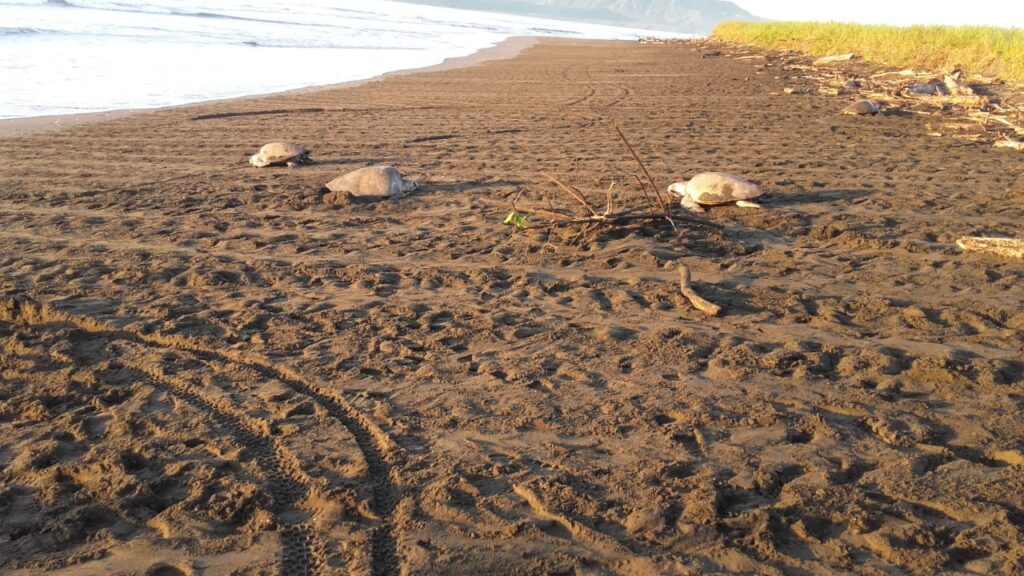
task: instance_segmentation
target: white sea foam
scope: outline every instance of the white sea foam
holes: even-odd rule
[[[192,0],[117,1],[113,0],[0,0],[0,118],[5,118],[164,106],[211,99],[263,93],[368,78],[390,71],[428,66],[490,46],[512,36],[525,35],[625,39],[652,34],[646,31],[422,6],[382,0],[217,0],[215,7]]]

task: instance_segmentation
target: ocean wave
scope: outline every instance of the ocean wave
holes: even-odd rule
[[[406,4],[385,0],[221,0],[215,3],[191,0],[0,0],[0,76],[5,84],[22,87],[0,100],[0,117],[166,106],[192,101],[261,93],[368,78],[394,70],[432,65],[492,45],[512,35],[561,33],[574,36],[622,37],[626,30]],[[295,62],[311,62],[325,65],[299,65]]]
[[[254,22],[270,24],[301,24],[305,26],[330,26],[315,22],[299,22],[292,20],[252,17],[223,12],[199,11],[158,4],[79,0],[45,0],[37,3],[25,3],[29,5],[42,5],[65,8],[132,13],[151,15],[167,15],[214,19],[236,20],[243,22]]]
[[[195,27],[203,27],[200,21],[235,23],[241,28],[249,24],[279,27],[303,27],[312,30],[347,30],[355,20],[361,23],[357,31],[360,35],[382,34],[386,35],[397,29],[413,34],[426,34],[427,29],[454,29],[507,35],[508,24],[492,22],[487,23],[468,19],[443,20],[432,14],[404,14],[386,6],[357,9],[329,5],[328,0],[299,0],[286,6],[277,5],[271,0],[229,1],[213,6],[191,1],[159,0],[140,1],[110,0],[0,0],[0,6],[44,6],[51,8],[156,16],[197,18]],[[527,33],[547,35],[554,34],[575,35],[572,31],[560,29],[526,28]],[[381,5],[398,3],[381,1]],[[183,28],[194,27],[186,24]]]
[[[246,40],[237,43],[240,45],[258,48],[286,48],[325,49],[358,50],[366,51],[370,50],[381,51],[405,51],[428,48],[425,46],[418,46],[408,45],[400,46],[388,45],[360,44],[319,44],[295,42],[284,42],[280,43]]]
[[[48,31],[35,28],[11,27],[0,27],[0,37],[27,36],[32,35],[43,34]]]
[[[571,37],[580,36],[579,32],[568,30],[554,28],[532,27],[528,29],[531,34],[546,36],[560,36]]]
[[[288,20],[283,20],[259,18],[220,13],[208,12],[198,12],[177,10],[168,13],[175,16],[179,16],[221,20],[235,21],[249,23],[258,23],[278,25],[287,25],[320,28],[335,28],[332,24],[324,23]]]

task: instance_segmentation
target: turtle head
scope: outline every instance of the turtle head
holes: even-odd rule
[[[682,197],[686,195],[686,181],[672,183],[668,188],[668,192],[677,196]]]
[[[401,182],[401,188],[404,195],[406,195],[419,189],[420,185],[417,181],[406,179],[403,178]]]

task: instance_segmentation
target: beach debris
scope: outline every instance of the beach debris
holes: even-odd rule
[[[956,242],[959,247],[966,251],[974,251],[998,254],[998,255],[1015,258],[1024,258],[1024,240],[1020,239],[995,237],[960,237]]]
[[[821,57],[817,59],[812,63],[817,66],[822,65],[849,61],[855,58],[855,54],[851,53],[847,53],[845,54],[833,55]]]
[[[982,139],[987,133],[986,129],[982,124],[973,122],[962,121],[960,122],[946,122],[941,124],[925,123],[925,127],[928,131],[928,133],[940,136],[949,136],[968,141],[976,141]]]
[[[1008,148],[1014,150],[1020,151],[1024,151],[1024,141],[1016,140],[1008,137],[994,143],[994,146],[1000,148]]]
[[[971,96],[975,95],[975,91],[968,85],[963,82],[963,73],[958,68],[944,75],[942,83],[945,87],[948,94],[959,96]]]
[[[874,115],[878,113],[880,109],[880,105],[873,101],[865,99],[862,99],[846,107],[841,112],[846,115]]]
[[[313,163],[309,156],[310,152],[300,145],[283,142],[273,142],[263,145],[258,153],[250,157],[249,161],[252,165],[257,167],[278,166],[286,165],[291,167]]]
[[[325,203],[342,197],[364,201],[399,200],[420,187],[417,182],[403,178],[400,172],[392,166],[370,166],[342,175],[327,183],[325,187],[330,193],[335,194],[333,198],[325,198]]]
[[[677,224],[687,223],[721,230],[724,226],[695,215],[681,214],[672,210],[673,204],[671,196],[667,196],[659,189],[643,161],[614,121],[610,126],[621,140],[638,166],[640,172],[632,174],[638,190],[631,206],[619,208],[615,192],[618,182],[613,181],[603,192],[605,206],[596,206],[588,200],[588,194],[546,172],[539,174],[552,183],[570,204],[576,206],[577,210],[557,206],[545,190],[541,189],[540,193],[546,202],[546,206],[540,206],[523,199],[525,191],[521,189],[511,202],[499,200],[484,200],[510,210],[503,222],[520,230],[547,229],[550,238],[555,228],[576,227],[580,231],[568,242],[583,245],[587,238],[593,238],[607,227],[625,227],[663,222],[678,231]]]
[[[681,263],[679,267],[681,293],[689,300],[694,307],[710,316],[717,316],[721,311],[721,307],[705,299],[695,292],[691,285],[691,276],[689,268]]]
[[[965,117],[983,128],[977,133],[960,130],[929,129],[929,135],[944,136],[991,145],[1004,138],[1024,140],[1024,84],[1007,81],[995,77],[966,72],[957,67],[947,71],[907,69],[885,69],[852,53],[840,54],[818,58],[793,50],[766,50],[709,39],[674,39],[657,42],[686,44],[702,51],[717,50],[725,57],[735,60],[759,60],[764,62],[755,66],[760,70],[772,68],[792,74],[777,76],[791,81],[812,82],[804,88],[791,87],[783,90],[788,94],[816,94],[824,96],[838,96],[851,95],[877,103],[881,110],[940,117],[944,120],[958,120]]]
[[[760,187],[737,176],[731,174],[719,172],[707,172],[698,174],[688,181],[677,182],[667,187],[670,193],[680,197],[680,205],[691,212],[700,213],[706,212],[702,206],[730,204],[746,208],[761,208],[762,206],[750,201],[764,194]]]
[[[932,96],[948,94],[948,89],[945,84],[935,81],[931,81],[921,84],[913,84],[908,86],[908,90],[911,95],[928,95]]]

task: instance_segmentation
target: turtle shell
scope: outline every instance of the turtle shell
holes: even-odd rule
[[[750,200],[761,196],[764,192],[756,185],[731,174],[715,172],[709,172],[696,175],[686,183],[686,189],[687,195],[698,204],[711,205],[725,204],[741,200]]]
[[[403,179],[399,171],[391,166],[370,166],[342,175],[326,184],[327,189],[337,194],[347,194],[358,199],[372,200],[398,199],[416,187],[413,182]]]
[[[261,167],[284,164],[293,160],[302,161],[308,156],[309,152],[301,146],[295,144],[282,142],[273,142],[262,146],[259,152],[250,159],[251,163],[257,167]]]
[[[856,102],[843,109],[843,114],[852,115],[874,115],[878,113],[880,108],[878,104],[870,100],[863,99]]]

